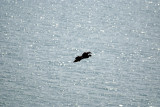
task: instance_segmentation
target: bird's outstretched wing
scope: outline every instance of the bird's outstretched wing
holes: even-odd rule
[[[87,58],[91,56],[91,52],[84,52],[82,55],[83,58]]]

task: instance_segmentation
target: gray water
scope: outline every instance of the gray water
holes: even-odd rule
[[[3,107],[160,107],[160,0],[1,0],[0,3],[0,106]],[[75,57],[86,51],[92,51],[92,57],[88,58],[76,63],[73,63]]]

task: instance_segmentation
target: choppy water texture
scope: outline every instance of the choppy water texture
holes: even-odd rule
[[[0,107],[67,107],[135,107],[160,107],[160,0],[1,0],[0,3]],[[88,59],[85,59],[80,62],[73,63],[74,59],[77,55],[81,55],[85,51],[91,51],[93,56]]]

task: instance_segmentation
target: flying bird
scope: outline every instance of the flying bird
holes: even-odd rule
[[[74,62],[78,62],[82,60],[83,59],[91,57],[91,52],[85,52],[81,55],[83,56],[77,56],[74,61]]]

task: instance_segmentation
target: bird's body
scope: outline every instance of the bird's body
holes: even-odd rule
[[[77,56],[74,61],[74,62],[78,62],[83,59],[91,57],[91,52],[85,52],[81,55],[83,56]]]

